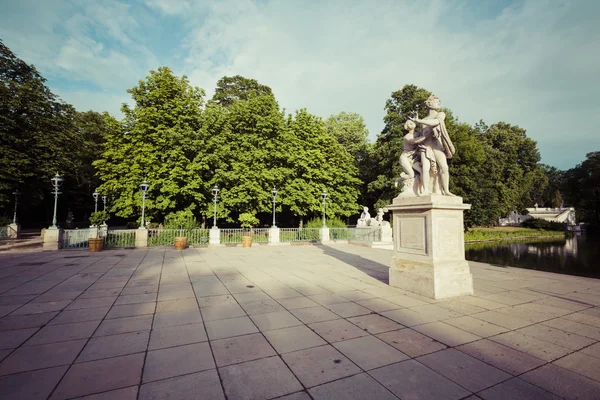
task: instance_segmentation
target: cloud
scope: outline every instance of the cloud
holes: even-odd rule
[[[600,68],[600,53],[596,49],[600,39],[600,25],[596,23],[600,3],[581,0],[504,0],[495,2],[451,1],[318,1],[232,0],[194,1],[140,0],[129,2],[113,0],[79,3],[64,0],[45,2],[22,1],[9,3],[6,13],[0,16],[0,36],[20,57],[37,66],[55,90],[78,108],[118,109],[126,91],[159,65],[167,65],[212,95],[217,80],[224,76],[239,74],[256,79],[272,88],[280,104],[290,112],[303,107],[325,118],[342,110],[363,114],[373,140],[383,127],[384,105],[392,92],[412,83],[434,92],[461,120],[471,123],[505,121],[522,126],[538,144],[544,162],[566,169],[583,160],[587,151],[600,150],[600,138],[593,123],[575,124],[600,114],[596,97],[600,86],[595,74]]]

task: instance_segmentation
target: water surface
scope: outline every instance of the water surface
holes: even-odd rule
[[[600,236],[573,235],[568,237],[541,239],[483,242],[466,244],[465,247],[467,260],[483,262],[497,265],[517,267],[566,274],[600,278]]]

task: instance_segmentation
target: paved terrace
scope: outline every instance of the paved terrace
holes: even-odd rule
[[[298,246],[172,250],[115,250],[98,253],[75,251],[0,254],[0,399],[70,399],[119,400],[148,399],[398,399],[600,399],[600,280],[471,263],[477,295],[444,301],[432,301],[387,286],[387,266],[393,253],[348,245]]]

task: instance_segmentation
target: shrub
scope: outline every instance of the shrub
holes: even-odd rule
[[[93,212],[89,218],[90,224],[93,226],[97,226],[108,220],[111,216],[105,211],[96,211],[98,212]]]
[[[327,227],[332,228],[345,228],[348,226],[342,219],[335,217],[325,219]],[[322,218],[315,218],[308,221],[304,226],[306,228],[321,228],[323,224]]]
[[[186,210],[173,213],[166,216],[164,221],[164,225],[166,229],[194,229],[199,228],[201,224],[197,221],[191,210]]]
[[[259,223],[259,220],[254,214],[250,213],[243,213],[239,215],[238,220],[239,221],[242,228],[251,228]]]
[[[12,224],[12,219],[5,215],[0,215],[0,226],[6,226]]]
[[[522,224],[523,227],[535,229],[553,230],[558,231],[565,231],[566,224],[558,222],[549,221],[537,218],[533,218],[525,221]]]

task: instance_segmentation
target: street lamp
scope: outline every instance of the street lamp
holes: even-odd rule
[[[97,188],[92,195],[94,199],[95,203],[95,211],[93,212],[97,212],[98,199],[100,195],[97,191]]]
[[[53,193],[55,196],[54,208],[53,221],[53,225],[49,228],[52,229],[57,229],[56,222],[57,224],[57,202],[58,196],[61,192],[58,191],[59,187],[60,187],[64,180],[60,175],[59,177],[58,172],[57,172],[55,176],[51,178],[51,182],[54,189]]]
[[[276,222],[275,215],[276,211],[275,209],[276,205],[276,201],[277,191],[275,187],[274,187],[271,193],[272,194],[273,210],[273,222],[272,227],[275,228],[276,226]]]
[[[17,190],[12,194],[15,196],[15,203],[13,220],[13,224],[15,224],[16,226],[17,220],[17,215],[18,197],[19,197],[21,193]]]
[[[103,206],[104,206],[103,211],[106,211],[107,196],[105,195],[102,196]]]
[[[212,193],[214,197],[213,199],[214,207],[213,227],[211,228],[216,229],[217,229],[216,218],[216,211],[217,197],[220,191],[217,186],[216,183],[215,185],[212,189]]]
[[[327,195],[326,191],[323,191],[321,195],[322,196],[323,206],[323,228],[326,228],[326,201]]]
[[[142,192],[142,209],[141,224],[140,229],[146,229],[144,218],[145,208],[145,201],[146,193],[149,187],[149,185],[145,179],[140,186],[140,188]]]

